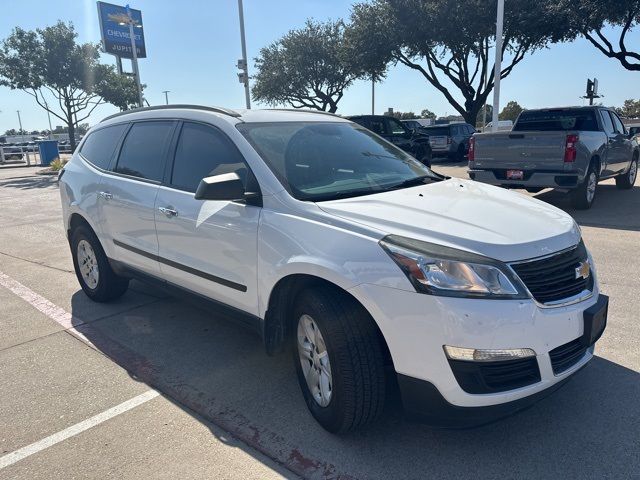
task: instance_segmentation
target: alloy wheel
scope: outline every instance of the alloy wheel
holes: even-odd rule
[[[588,203],[591,203],[593,201],[595,194],[597,182],[597,177],[595,173],[596,172],[591,172],[588,178],[587,189],[586,194]]]
[[[84,240],[79,240],[77,248],[77,259],[82,278],[85,283],[89,288],[94,289],[97,287],[99,279],[99,271],[96,254],[88,241]]]
[[[317,324],[311,316],[304,314],[298,319],[297,337],[298,352],[302,369],[308,388],[317,404],[323,407],[328,406],[331,400],[333,386],[331,366],[325,342],[321,332],[318,327]]]

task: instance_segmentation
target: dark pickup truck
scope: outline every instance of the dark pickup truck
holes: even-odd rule
[[[536,191],[549,187],[569,191],[574,207],[581,209],[590,208],[595,198],[597,183],[602,179],[615,178],[617,187],[625,189],[633,187],[637,176],[639,147],[615,112],[603,107],[590,106],[531,110],[522,111],[511,131],[475,134],[470,142],[468,158],[470,179],[510,188],[524,188],[530,191]]]

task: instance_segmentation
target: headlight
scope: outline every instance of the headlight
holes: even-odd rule
[[[379,242],[381,246],[404,272],[418,292],[434,295],[464,297],[505,298],[529,298],[522,284],[512,272],[500,262],[472,253],[393,235],[386,237]]]

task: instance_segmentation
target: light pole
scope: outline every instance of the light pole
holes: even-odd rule
[[[48,108],[48,104],[46,100],[46,99],[43,98],[45,106],[45,108],[47,112],[49,128],[49,139],[52,140],[52,127],[49,109]]]
[[[371,115],[374,115],[375,107],[375,77],[372,77],[371,92]]]
[[[242,59],[243,60],[242,64],[244,72],[243,82],[244,84],[245,94],[246,108],[249,109],[251,108],[250,101],[249,80],[248,71],[248,66],[246,48],[244,22],[243,5],[242,0],[238,0],[239,19],[241,39]]]
[[[168,93],[170,93],[170,91],[166,90],[167,91],[163,91],[163,92],[165,96],[165,104],[168,105],[169,103],[168,97]]]
[[[124,22],[120,22],[119,25],[124,25],[128,24],[132,51],[132,67],[136,82],[138,92],[139,102],[139,107],[144,107],[144,102],[140,78],[138,65],[137,50],[135,39],[134,30],[134,25],[138,28],[142,28],[142,25],[137,25],[134,19],[133,19],[129,5],[127,3],[126,10],[128,19]]]
[[[492,124],[492,132],[498,132],[498,120],[500,101],[500,85],[503,37],[504,4],[504,0],[498,0],[497,8],[496,34],[494,76],[494,94],[493,101]]]
[[[17,110],[17,114],[19,122],[20,134],[22,138],[23,143],[24,141],[24,133],[21,120],[20,111],[21,110]]]

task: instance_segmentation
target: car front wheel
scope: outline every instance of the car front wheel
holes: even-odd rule
[[[329,432],[338,433],[354,430],[372,422],[379,416],[383,409],[385,394],[384,364],[380,338],[372,319],[357,302],[342,292],[329,288],[321,287],[302,292],[298,297],[294,310],[293,355],[299,382],[306,403],[311,413],[318,423]]]

